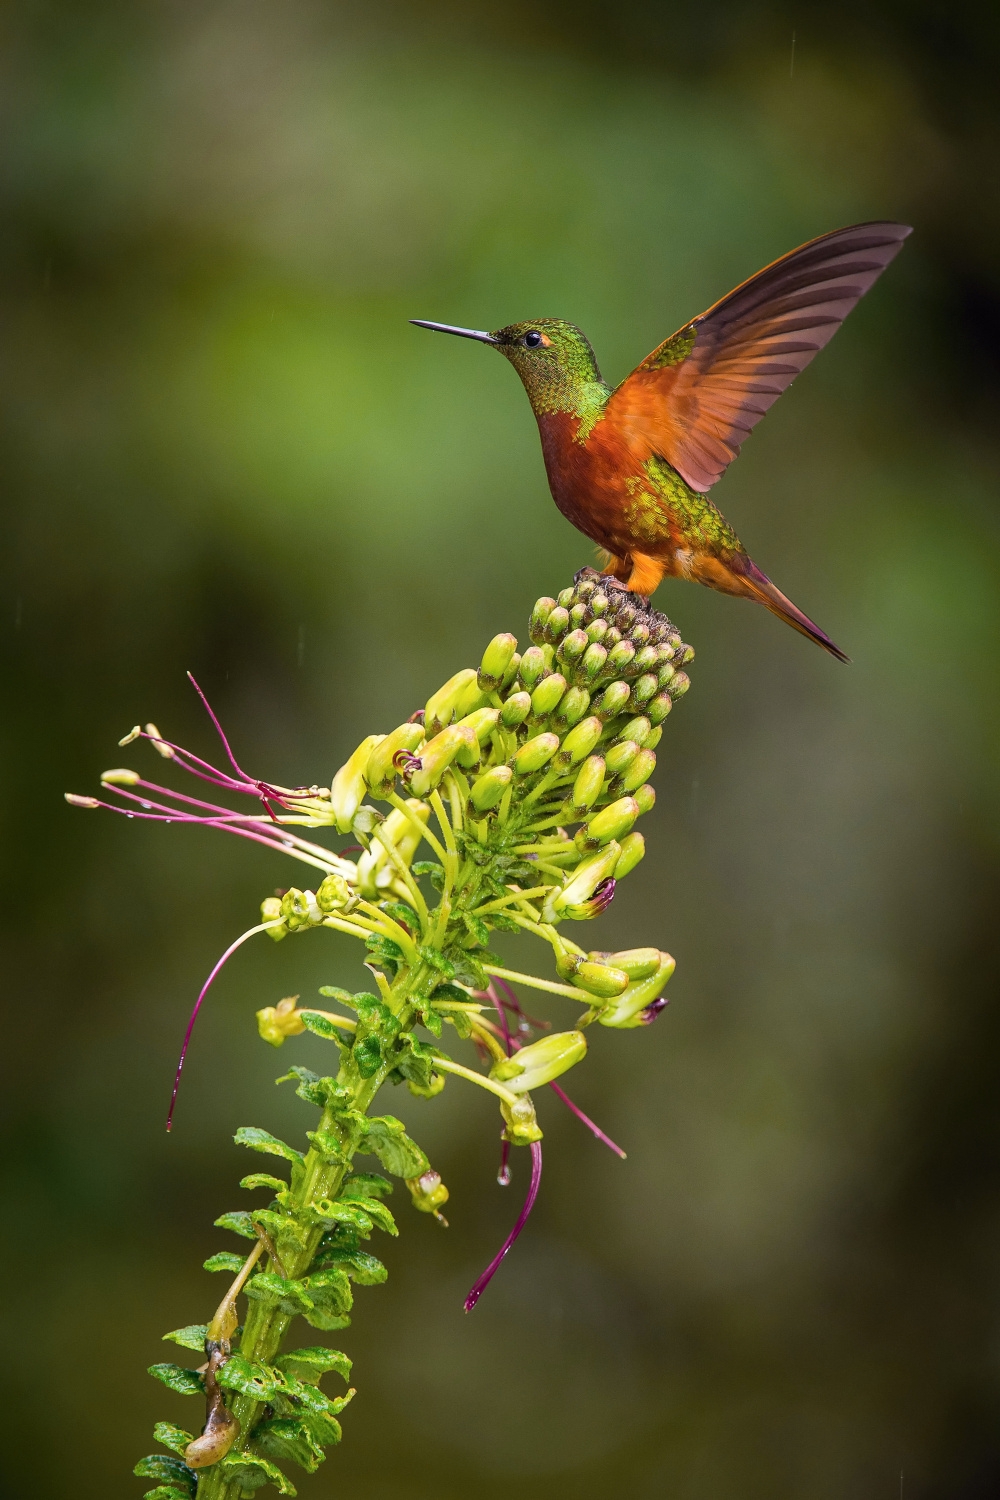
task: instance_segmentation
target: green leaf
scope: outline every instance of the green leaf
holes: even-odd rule
[[[182,1456],[188,1445],[193,1439],[191,1434],[168,1422],[157,1422],[154,1428],[154,1436],[157,1441]]]
[[[133,1469],[133,1474],[141,1478],[148,1478],[165,1481],[179,1489],[183,1495],[194,1497],[197,1480],[197,1474],[179,1459],[170,1455],[157,1453],[140,1459]]]
[[[239,1353],[234,1353],[220,1368],[217,1376],[219,1384],[223,1389],[235,1391],[239,1394],[250,1396],[259,1401],[270,1401],[287,1387],[279,1372],[257,1361],[251,1361]]]
[[[218,1252],[204,1261],[203,1268],[211,1272],[226,1271],[235,1275],[241,1270],[245,1262],[245,1258],[230,1252]]]
[[[208,1324],[189,1325],[163,1335],[163,1341],[171,1341],[185,1348],[199,1353],[203,1352],[208,1329]]]
[[[408,1031],[398,1039],[396,1046],[396,1067],[413,1092],[432,1098],[443,1087],[444,1073],[433,1074],[433,1061],[436,1053],[434,1048],[420,1042]]]
[[[438,1040],[442,1034],[442,1018],[441,1014],[428,1006],[421,1011],[420,1019],[422,1023]]]
[[[342,1225],[364,1238],[368,1238],[372,1228],[372,1219],[367,1211],[368,1206],[367,1201],[365,1210],[354,1204],[339,1200],[317,1199],[310,1206],[311,1212],[319,1221]]]
[[[147,1368],[147,1374],[161,1381],[172,1390],[180,1394],[200,1395],[204,1393],[204,1379],[196,1371],[171,1363],[156,1363]]]
[[[445,872],[443,867],[440,863],[433,861],[416,861],[411,867],[412,872],[418,876],[427,876],[437,891],[442,891],[445,883]]]
[[[310,1431],[305,1421],[299,1417],[277,1417],[258,1423],[253,1432],[253,1441],[256,1448],[267,1457],[295,1462],[307,1472],[313,1473],[325,1457],[323,1450]]]
[[[350,1175],[339,1195],[341,1199],[362,1199],[381,1196],[392,1193],[393,1187],[386,1179],[376,1174],[359,1173]]]
[[[304,1161],[304,1155],[264,1130],[254,1127],[240,1127],[234,1137],[236,1144],[246,1146],[251,1149],[268,1154],[279,1156],[297,1166],[301,1166]]]
[[[334,1370],[347,1382],[353,1362],[339,1351],[316,1346],[308,1346],[279,1356],[275,1363],[277,1367],[298,1379],[316,1385],[324,1373]]]
[[[312,1308],[312,1300],[301,1282],[288,1280],[273,1272],[261,1272],[251,1278],[245,1289],[247,1296],[256,1300],[277,1302],[282,1311],[293,1313],[306,1312]]]
[[[276,1080],[276,1085],[294,1078],[299,1079],[299,1085],[296,1090],[297,1095],[307,1102],[322,1108],[326,1102],[326,1095],[323,1086],[324,1080],[311,1070],[299,1065],[293,1065],[286,1074]]]
[[[485,951],[475,956],[465,950],[454,948],[449,951],[454,960],[456,977],[463,983],[478,991],[486,990],[490,982],[490,978],[482,967],[481,959],[485,957]]]
[[[407,904],[400,902],[380,903],[380,908],[389,916],[395,920],[405,924],[412,933],[419,930],[419,922],[415,912]]]
[[[490,913],[490,925],[494,930],[519,933],[523,930],[511,916],[501,911]]]
[[[349,1046],[353,1038],[352,1033],[335,1025],[328,1017],[316,1011],[299,1010],[299,1018],[308,1031],[324,1039],[333,1041],[340,1045]],[[326,1101],[313,1099],[309,1101],[322,1104]],[[302,1094],[301,1087],[296,1092]]]
[[[375,1256],[356,1248],[331,1246],[328,1250],[318,1250],[316,1260],[325,1264],[332,1263],[343,1268],[357,1285],[377,1285],[385,1282],[387,1278],[387,1269]]]
[[[274,1484],[280,1495],[295,1496],[298,1492],[277,1466],[265,1458],[245,1453],[227,1455],[218,1465],[227,1480],[237,1483],[244,1491],[254,1492],[269,1483]]]
[[[327,1131],[318,1130],[307,1132],[307,1138],[321,1156],[324,1163],[328,1165],[338,1165],[347,1161],[347,1156],[342,1148],[341,1139]]]
[[[381,1043],[377,1035],[371,1034],[355,1042],[352,1053],[355,1064],[361,1077],[370,1078],[379,1070],[383,1060]]]
[[[428,945],[423,945],[419,951],[422,959],[444,975],[449,981],[455,977],[455,965],[438,949]]]
[[[473,1035],[473,1027],[468,1012],[456,1010],[446,1012],[446,1018],[461,1038],[467,1039]]]
[[[334,1266],[313,1273],[307,1278],[309,1299],[314,1306],[310,1310],[310,1321],[313,1312],[318,1314],[339,1316],[349,1312],[353,1304],[353,1293],[349,1278],[343,1270]]]
[[[463,913],[462,916],[465,927],[472,937],[484,947],[488,947],[489,939],[489,929],[482,919],[470,913]]]
[[[156,1488],[145,1493],[143,1500],[189,1500],[193,1492],[187,1488],[181,1489],[172,1485],[156,1486]]]
[[[319,988],[318,993],[324,997],[333,999],[342,1004],[353,1007],[354,1002],[354,998],[352,994],[344,989],[333,985],[324,985]]]
[[[375,1200],[367,1200],[366,1205],[366,1213],[377,1226],[385,1232],[394,1237],[398,1237],[398,1230],[393,1216],[387,1205]]]
[[[239,1186],[244,1189],[252,1190],[262,1187],[267,1187],[278,1193],[287,1191],[289,1183],[265,1173],[253,1173],[241,1179]]]
[[[407,1135],[403,1123],[391,1115],[369,1119],[367,1135],[361,1150],[375,1154],[388,1172],[403,1178],[416,1178],[429,1169],[429,1161],[423,1151]]]
[[[214,1221],[214,1226],[227,1229],[248,1240],[256,1240],[257,1237],[252,1226],[251,1218],[249,1212],[240,1210],[225,1213]]]
[[[273,1238],[291,1239],[301,1244],[307,1231],[289,1216],[266,1209],[254,1210],[252,1217],[254,1224],[259,1224],[266,1233]]]

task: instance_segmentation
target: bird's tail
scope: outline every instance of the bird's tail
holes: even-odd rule
[[[728,559],[728,567],[738,578],[745,596],[754,599],[796,630],[811,639],[839,660],[846,663],[851,660],[813,621],[794,605],[746,555],[736,555]]]

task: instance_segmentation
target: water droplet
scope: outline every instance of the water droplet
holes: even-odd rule
[[[151,807],[151,803],[144,801],[140,803],[143,809],[149,810]]]
[[[164,820],[165,824],[170,824],[172,820],[169,818],[165,818]]]
[[[132,819],[134,816],[134,814],[130,812],[126,814],[127,819]]]

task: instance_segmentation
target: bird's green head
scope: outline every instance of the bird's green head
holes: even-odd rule
[[[590,343],[579,327],[560,319],[541,318],[505,326],[491,333],[420,321],[418,326],[475,339],[495,347],[514,366],[522,381],[536,414],[564,411],[583,416],[599,401],[606,399],[609,388],[604,384]]]

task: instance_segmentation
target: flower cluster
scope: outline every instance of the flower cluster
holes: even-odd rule
[[[348,1368],[343,1355],[316,1347],[278,1356],[284,1333],[296,1313],[319,1330],[346,1326],[354,1283],[383,1281],[386,1269],[361,1245],[374,1228],[397,1232],[383,1197],[391,1183],[354,1169],[355,1154],[374,1153],[384,1170],[404,1181],[416,1209],[439,1218],[449,1192],[396,1118],[369,1115],[376,1093],[389,1081],[431,1099],[452,1075],[492,1092],[502,1113],[501,1183],[509,1182],[508,1150],[524,1144],[531,1154],[531,1185],[514,1229],[465,1300],[470,1309],[518,1235],[538,1192],[543,1157],[532,1091],[548,1085],[599,1139],[624,1155],[554,1082],[586,1056],[589,1025],[622,1028],[645,1026],[659,1014],[675,961],[655,946],[615,952],[580,947],[561,927],[600,916],[645,852],[636,821],[653,806],[652,774],[664,719],[690,684],[684,668],[694,655],[667,619],[606,578],[584,568],[571,588],[535,603],[524,652],[512,634],[494,637],[477,667],[458,672],[401,726],[365,739],[326,786],[285,788],[243,773],[211,709],[230,769],[222,769],[165,739],[151,723],[122,740],[147,739],[166,760],[220,791],[255,799],[252,813],[176,791],[123,767],[103,774],[104,799],[69,795],[76,806],[105,807],[130,817],[211,826],[282,851],[318,872],[319,880],[263,900],[260,920],[228,948],[202,988],[186,1033],[174,1094],[197,1010],[218,970],[243,941],[265,931],[275,942],[322,927],[360,940],[376,993],[322,988],[337,1010],[300,1006],[292,996],[258,1012],[259,1035],[275,1048],[306,1031],[335,1045],[337,1064],[327,1077],[293,1066],[300,1096],[323,1112],[305,1154],[253,1126],[237,1132],[240,1143],[286,1160],[289,1178],[253,1173],[242,1186],[273,1193],[269,1208],[225,1214],[216,1223],[255,1242],[248,1258],[220,1252],[205,1265],[237,1275],[212,1322],[168,1335],[184,1347],[205,1349],[200,1371],[159,1364],[151,1371],[173,1389],[205,1396],[208,1414],[200,1437],[160,1423],[156,1435],[173,1453],[143,1459],[136,1472],[162,1480],[151,1500],[231,1500],[266,1483],[295,1494],[274,1459],[289,1458],[312,1471],[340,1432],[335,1417],[345,1402],[319,1392],[320,1373]],[[489,945],[496,931],[531,934],[552,952],[552,977],[511,969]],[[511,984],[528,986],[583,1006],[570,1029],[552,1033],[524,1013]],[[439,1046],[445,1026],[474,1046],[479,1068],[458,1062]],[[303,833],[322,828],[355,844],[337,853]],[[245,1326],[238,1337],[234,1305],[240,1291],[250,1300]]]

